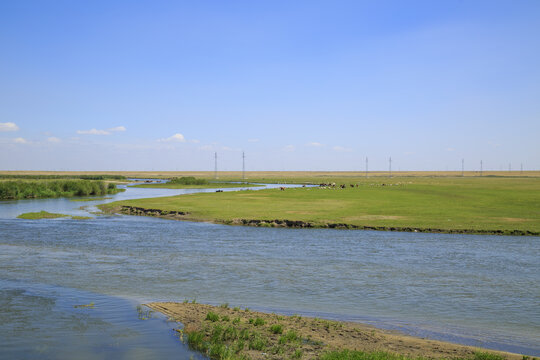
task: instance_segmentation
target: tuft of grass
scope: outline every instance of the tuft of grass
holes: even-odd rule
[[[233,319],[232,323],[235,325],[239,324],[241,320],[240,317],[237,317]]]
[[[229,308],[229,304],[228,303],[224,303],[220,305],[220,307],[225,309]]]
[[[300,349],[296,349],[292,356],[293,359],[300,359],[302,357],[303,353],[304,352]]]
[[[248,329],[242,329],[239,334],[239,338],[244,340],[248,340],[250,337],[250,333]]]
[[[263,319],[259,317],[258,317],[254,320],[253,325],[256,326],[261,326],[265,324],[265,323],[264,319]]]
[[[227,322],[230,321],[230,317],[228,315],[224,315],[221,317],[221,321]]]
[[[199,351],[204,353],[206,352],[208,348],[208,344],[205,340],[205,336],[204,332],[200,331],[193,331],[187,334],[187,339],[188,345],[191,349]]]
[[[274,334],[282,334],[283,332],[283,326],[280,324],[275,324],[270,327],[270,331]]]
[[[234,306],[233,311],[240,311],[240,308],[239,307],[235,307]]]
[[[278,341],[279,344],[285,344],[289,342],[299,341],[299,337],[295,330],[289,330],[288,332],[280,337]]]
[[[250,339],[249,344],[248,346],[250,350],[254,350],[263,351],[266,349],[267,343],[268,342],[267,338],[263,337],[258,333],[255,333],[253,337]]]
[[[213,312],[208,312],[205,320],[208,320],[212,322],[216,322],[219,321],[219,315]]]

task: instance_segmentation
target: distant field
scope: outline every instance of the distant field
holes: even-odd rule
[[[292,182],[296,183],[305,182],[322,182],[323,180],[338,179],[356,179],[365,178],[365,172],[361,171],[353,172],[331,172],[289,171],[248,171],[246,174],[246,181],[251,182],[265,181],[270,182]],[[193,176],[213,180],[214,176],[214,171],[93,171],[70,171],[66,172],[54,171],[0,171],[0,175],[12,175],[16,174],[27,175],[60,175],[64,176],[68,175],[72,176],[77,175],[117,175],[124,176],[128,178],[166,178],[186,176]],[[461,177],[461,171],[447,171],[443,172],[435,171],[404,171],[400,172],[392,172],[394,177]],[[503,171],[483,171],[483,177],[493,176],[504,177],[540,177],[540,171]],[[227,172],[218,172],[218,181],[242,181],[242,172],[238,171],[229,171]],[[388,171],[374,171],[368,173],[370,177],[388,177]],[[480,173],[477,171],[465,171],[465,177],[479,177]]]
[[[221,193],[197,194],[125,201],[108,204],[103,208],[120,210],[122,206],[127,206],[187,213],[180,218],[187,220],[208,221],[230,224],[247,224],[259,226],[286,226],[274,220],[303,222],[292,226],[335,227],[372,227],[378,229],[412,231],[455,232],[521,233],[540,234],[540,178],[464,177],[412,177],[374,178],[346,177],[341,173],[329,178],[319,173],[310,178],[303,173],[296,178],[283,180],[317,183],[330,180],[348,185],[345,189],[333,188],[305,188],[264,190]],[[351,188],[350,184],[359,185]]]

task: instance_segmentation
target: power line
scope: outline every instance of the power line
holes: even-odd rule
[[[481,159],[480,164],[480,176],[482,176],[483,170],[483,163]]]
[[[368,178],[368,157],[366,157],[365,162],[365,177]]]

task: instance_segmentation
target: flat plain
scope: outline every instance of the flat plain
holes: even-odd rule
[[[486,176],[481,177],[419,176],[372,177],[346,176],[341,173],[331,174],[296,174],[289,175],[281,173],[272,179],[261,177],[256,182],[323,184],[310,187],[280,189],[250,190],[235,192],[196,194],[124,201],[103,205],[102,210],[117,211],[131,207],[184,213],[182,220],[203,221],[230,224],[265,226],[326,227],[347,228],[372,228],[376,230],[383,230],[532,235],[540,235],[540,177],[508,177]]]

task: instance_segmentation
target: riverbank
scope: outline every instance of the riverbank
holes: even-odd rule
[[[226,304],[218,306],[184,302],[151,303],[146,305],[152,309],[158,311],[183,324],[183,328],[177,330],[180,338],[188,343],[192,348],[200,351],[214,358],[229,354],[241,359],[243,355],[248,359],[279,359],[288,358],[317,359],[327,353],[345,350],[360,351],[369,353],[378,352],[385,352],[402,355],[411,358],[433,358],[474,359],[481,351],[489,359],[522,359],[522,355],[494,351],[438,341],[412,337],[396,332],[383,330],[364,324],[349,322],[344,322],[297,316],[288,316],[250,311],[249,309],[231,308]]]
[[[540,179],[503,179],[495,178],[473,179],[415,179],[393,179],[336,185],[301,188],[271,189],[218,193],[205,193],[115,202],[99,206],[103,211],[111,213],[115,212],[133,215],[158,216],[180,220],[215,222],[220,224],[271,227],[324,228],[470,234],[518,235],[540,236]],[[171,216],[171,212],[181,213],[181,216]]]

